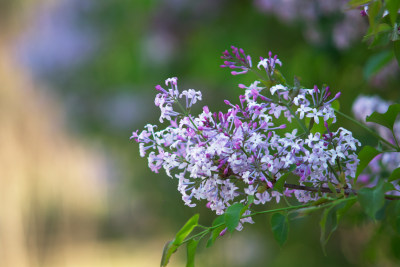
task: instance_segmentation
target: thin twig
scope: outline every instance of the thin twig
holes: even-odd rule
[[[284,186],[286,188],[314,192],[333,193],[330,188],[322,187],[313,187],[300,185],[290,184],[285,183]],[[341,189],[344,190],[344,195],[351,195],[349,194],[357,195],[357,191],[353,189]],[[392,195],[385,195],[385,198],[389,200],[400,200],[400,196]],[[343,192],[339,189],[336,189],[337,194]]]

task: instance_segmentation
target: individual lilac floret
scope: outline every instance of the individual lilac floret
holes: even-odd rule
[[[260,57],[260,61],[257,66],[260,70],[261,65],[265,70],[270,78],[274,73],[275,68],[276,64],[280,66],[282,66],[282,62],[277,58],[277,54],[273,57],[272,58],[272,53],[273,52],[269,51],[268,56],[268,58],[264,58]]]
[[[242,48],[238,48],[234,46],[231,46],[232,51],[230,53],[227,49],[223,52],[223,56],[220,58],[225,59],[224,64],[220,66],[223,68],[227,67],[231,69],[239,69],[239,71],[231,71],[231,74],[234,75],[244,74],[248,72],[252,67],[252,61],[250,56],[245,54],[243,49]]]

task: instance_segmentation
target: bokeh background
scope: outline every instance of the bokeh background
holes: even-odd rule
[[[195,209],[184,206],[176,189],[176,183],[164,174],[154,175],[147,167],[147,160],[139,157],[138,145],[129,140],[132,131],[143,127],[147,123],[157,123],[159,114],[153,103],[155,93],[154,86],[169,77],[178,76],[180,88],[194,88],[203,92],[203,102],[213,110],[224,108],[223,99],[234,101],[241,92],[237,83],[250,84],[255,76],[231,76],[228,70],[220,68],[222,51],[233,45],[243,48],[256,59],[267,54],[270,49],[283,63],[281,70],[290,82],[296,74],[304,86],[328,84],[334,92],[342,91],[341,110],[349,114],[354,100],[359,94],[375,94],[392,101],[399,100],[399,70],[395,61],[378,71],[364,68],[381,51],[369,49],[362,39],[368,24],[358,10],[346,10],[344,1],[205,0],[201,1],[175,0],[1,0],[0,7],[0,266],[32,267],[41,266],[159,266],[163,246],[191,215],[201,212],[201,224],[209,225],[215,216],[200,203]],[[319,242],[319,213],[292,221],[288,242],[281,249],[273,239],[267,217],[255,218],[256,224],[230,236],[226,235],[209,250],[200,242],[196,263],[203,266],[396,266],[396,254],[387,245],[388,236],[376,234],[380,226],[365,222],[362,214],[356,208],[341,225],[327,246],[328,255],[324,257]],[[363,143],[375,143],[367,135],[341,119],[340,124],[352,129]],[[185,266],[185,250],[173,256],[169,266]]]

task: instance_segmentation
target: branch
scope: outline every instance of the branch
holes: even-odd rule
[[[285,183],[284,186],[286,188],[300,190],[315,192],[332,193],[334,193],[329,189],[331,188],[321,187],[313,187],[300,185],[290,184]],[[351,195],[349,194],[357,195],[357,191],[353,189],[343,189],[345,195]],[[385,195],[385,198],[389,200],[400,200],[400,196],[392,195]],[[339,189],[336,189],[337,194],[343,192]]]

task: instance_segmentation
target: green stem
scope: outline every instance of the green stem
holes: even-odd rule
[[[241,218],[245,218],[260,214],[274,213],[283,211],[287,211],[297,209],[303,208],[316,205],[312,201],[311,203],[303,204],[304,205],[293,206],[289,207],[263,211],[257,212],[247,215],[241,217]],[[318,205],[320,209],[321,208],[334,204],[339,203],[350,200],[350,199],[354,199],[357,197],[355,196],[351,196],[353,197],[341,198],[335,199],[330,202],[321,204],[322,205]]]
[[[257,76],[266,87],[269,90],[272,86],[273,83],[272,82],[270,77],[268,77],[269,80],[268,81],[264,80],[264,77],[260,74],[258,70],[256,69],[250,68],[252,69],[248,69],[251,71]],[[270,83],[270,84],[268,83],[269,81]]]
[[[390,147],[396,149],[396,151],[400,151],[400,149],[397,145],[397,147],[379,135],[374,131],[369,128],[365,125],[358,121],[343,113],[335,109],[334,110],[335,112],[340,115],[353,122],[364,129],[365,130],[383,142]]]
[[[340,184],[340,180],[339,177],[336,172],[332,166],[328,161],[327,163],[328,167],[329,167],[334,175]]]

